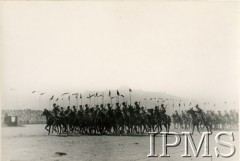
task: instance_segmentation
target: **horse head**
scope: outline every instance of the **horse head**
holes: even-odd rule
[[[50,113],[51,112],[46,109],[45,108],[41,116],[46,116],[46,118],[48,121],[50,117],[51,119],[52,114]]]
[[[51,112],[49,110],[45,109],[44,110],[42,114],[42,116],[46,116],[46,118],[48,118],[52,116]]]
[[[48,111],[47,109],[44,109],[43,114],[42,112],[41,116],[47,116],[49,112]]]
[[[193,108],[191,108],[185,112],[188,114],[191,114],[193,111],[194,113]]]

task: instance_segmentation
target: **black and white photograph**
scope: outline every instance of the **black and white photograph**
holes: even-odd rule
[[[173,1],[169,0],[155,1],[114,0],[68,1],[0,1],[0,31],[1,123],[1,143],[0,160],[5,161],[154,161],[239,161],[239,64],[240,42],[240,1],[209,1],[205,0],[195,1]]]

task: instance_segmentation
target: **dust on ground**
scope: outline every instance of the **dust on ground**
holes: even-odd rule
[[[213,156],[204,158],[200,156],[203,154],[203,148],[201,149],[199,157],[184,158],[180,156],[184,154],[184,138],[181,136],[181,143],[176,147],[172,147],[168,148],[168,153],[171,157],[164,157],[148,158],[147,156],[149,152],[149,135],[141,136],[88,136],[84,135],[70,136],[59,136],[56,134],[47,135],[47,131],[44,129],[44,125],[27,125],[24,127],[6,127],[2,128],[2,155],[1,157],[2,161],[54,161],[89,161],[94,160],[105,161],[109,160],[118,161],[129,161],[142,160],[155,161],[159,160],[166,161],[188,161],[192,160],[197,161],[199,160],[204,161],[235,161],[239,160],[239,131],[233,131],[235,141],[231,141],[228,137],[223,137],[226,142],[230,142],[236,147],[236,151],[235,155],[229,158],[216,157],[214,148],[218,147],[222,153],[229,153],[230,149],[217,144],[214,138],[219,131],[213,131],[213,133],[210,137],[210,154]],[[156,154],[160,155],[162,152],[162,137],[158,135],[156,138]],[[198,144],[201,137],[201,135],[196,132],[193,136],[194,141]],[[173,143],[175,139],[173,136],[168,138],[169,143]],[[182,132],[173,129],[169,131]],[[189,148],[191,156],[193,154]]]

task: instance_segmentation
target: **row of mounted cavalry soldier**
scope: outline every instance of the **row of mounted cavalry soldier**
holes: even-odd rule
[[[238,126],[238,112],[234,110],[226,111],[222,115],[221,111],[215,112],[211,110],[204,111],[196,104],[195,109],[191,108],[189,110],[181,111],[180,114],[176,111],[170,116],[166,114],[166,109],[167,105],[162,104],[153,108],[149,109],[140,106],[138,102],[134,102],[134,106],[126,104],[126,101],[121,104],[116,102],[115,106],[109,103],[105,105],[95,105],[95,107],[91,107],[87,104],[84,106],[80,105],[79,107],[73,106],[68,106],[65,110],[63,107],[59,107],[57,104],[53,104],[53,108],[52,111],[45,109],[42,115],[45,115],[47,120],[47,124],[45,128],[48,132],[49,135],[51,131],[56,131],[58,134],[65,133],[96,134],[104,135],[107,134],[124,135],[137,134],[135,135],[143,134],[147,132],[157,131],[158,132],[162,131],[162,124],[168,133],[172,122],[174,129],[187,129],[191,128],[193,133],[196,126],[198,132],[200,133],[200,129],[206,129],[207,131],[227,129],[236,129]]]

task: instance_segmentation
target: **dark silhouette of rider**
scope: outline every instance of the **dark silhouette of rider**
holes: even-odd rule
[[[67,109],[65,111],[65,115],[67,116],[71,113],[72,109],[71,111],[70,106],[67,106]]]
[[[204,119],[202,120],[206,121],[206,117],[204,112],[203,111],[198,105],[198,104],[194,107],[196,107],[197,111],[195,111],[198,115],[200,119]]]
[[[181,115],[184,120],[186,118],[186,114],[183,112],[185,111],[181,111]]]
[[[54,103],[53,106],[53,110],[52,111],[55,116],[57,116],[60,111],[59,107]]]
[[[73,106],[73,111],[76,116],[77,112],[76,106]]]
[[[112,109],[112,107],[110,103],[107,104],[108,109]]]
[[[164,107],[164,104],[161,104],[161,107],[160,112],[165,114],[166,112],[166,107]]]
[[[83,111],[83,106],[81,105],[80,104],[79,109],[82,113]]]
[[[175,115],[178,116],[179,116],[178,112],[179,111],[175,110]]]
[[[61,109],[59,113],[59,114],[62,118],[64,115],[64,110],[62,106]]]
[[[140,106],[137,101],[136,103],[135,101],[135,108],[138,110],[140,110]]]
[[[116,109],[120,109],[120,105],[121,106],[119,103],[116,103]]]
[[[196,107],[197,111],[194,111],[198,113],[203,113],[203,111],[198,105],[198,104],[194,107]]]

